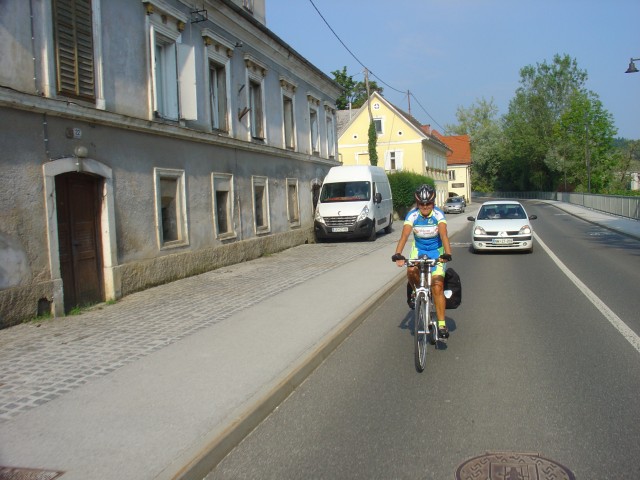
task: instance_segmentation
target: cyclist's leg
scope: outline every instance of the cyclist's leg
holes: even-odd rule
[[[432,268],[432,284],[431,286],[432,296],[436,310],[436,314],[438,325],[439,335],[444,338],[448,338],[449,335],[445,320],[446,304],[446,300],[444,294],[444,278],[447,264],[439,263]],[[442,248],[428,253],[430,258],[438,258],[444,251]]]
[[[415,308],[415,289],[419,283],[419,275],[417,267],[407,267],[407,302],[410,308],[413,309]]]

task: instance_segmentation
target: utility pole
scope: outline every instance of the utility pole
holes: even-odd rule
[[[407,94],[408,108],[408,112],[410,116],[411,115],[411,111],[410,96],[410,92],[408,89]]]

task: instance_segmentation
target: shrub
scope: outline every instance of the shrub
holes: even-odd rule
[[[434,180],[428,177],[411,172],[403,171],[388,174],[388,176],[393,198],[393,207],[396,212],[400,212],[405,210],[412,206],[415,202],[414,194],[417,187],[423,184],[427,184],[435,186]]]

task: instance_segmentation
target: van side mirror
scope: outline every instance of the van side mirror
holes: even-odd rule
[[[379,192],[375,194],[374,199],[374,203],[381,203],[382,199],[382,196],[380,192]]]

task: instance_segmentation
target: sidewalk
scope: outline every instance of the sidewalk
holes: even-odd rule
[[[228,267],[140,292],[80,315],[0,330],[0,466],[61,472],[64,480],[93,480],[200,479],[298,385],[361,321],[403,281],[405,273],[390,261],[402,226],[396,221],[393,234],[379,234],[376,242],[355,242],[302,245],[269,257]],[[450,236],[466,227],[480,202],[470,205],[464,215],[447,215]],[[574,206],[549,202],[574,214],[605,225],[612,217]],[[628,220],[613,223],[640,238],[640,222]],[[452,242],[468,242],[468,238],[454,236]],[[53,473],[37,478],[55,478]]]

